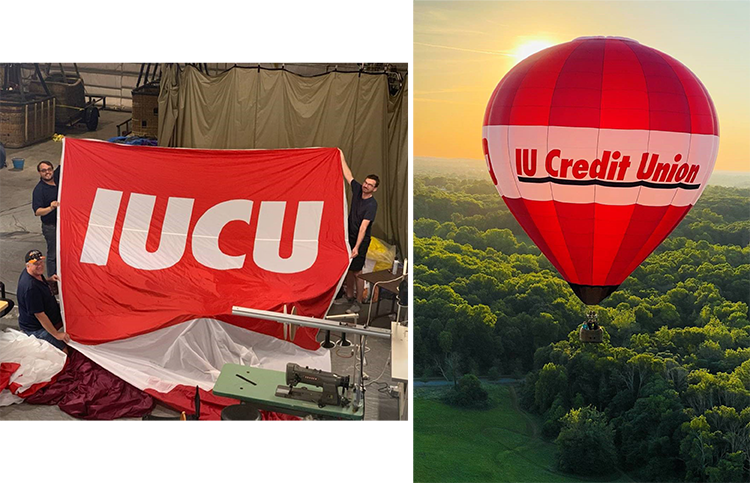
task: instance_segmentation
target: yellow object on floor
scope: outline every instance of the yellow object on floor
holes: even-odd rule
[[[371,241],[366,255],[366,259],[375,261],[375,265],[372,271],[391,270],[396,254],[396,248],[394,245],[390,245],[375,237],[371,237]]]

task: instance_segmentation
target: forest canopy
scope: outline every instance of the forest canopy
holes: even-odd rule
[[[494,378],[501,373],[526,378],[522,394],[526,408],[545,416],[545,435],[556,439],[564,427],[571,437],[573,415],[601,413],[602,423],[612,428],[620,467],[645,480],[735,481],[750,476],[750,323],[747,316],[750,297],[750,189],[710,186],[674,232],[596,310],[604,331],[604,344],[583,345],[576,334],[588,310],[517,223],[489,180],[421,176],[414,183],[414,230],[415,376],[442,377],[457,382],[465,374]]]

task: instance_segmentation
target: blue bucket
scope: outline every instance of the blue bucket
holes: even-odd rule
[[[22,170],[24,166],[24,162],[25,162],[24,158],[12,158],[12,161],[14,169],[18,170]]]

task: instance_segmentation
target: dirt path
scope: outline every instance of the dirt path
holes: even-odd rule
[[[518,400],[518,397],[515,386],[508,386],[511,399],[512,406],[514,410],[522,416],[525,420],[526,427],[528,436],[534,440],[538,440],[540,433],[540,429],[537,423],[525,412],[521,410]]]

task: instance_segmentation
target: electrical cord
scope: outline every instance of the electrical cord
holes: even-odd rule
[[[397,390],[394,394],[394,392],[389,384],[385,382],[378,382],[374,384],[376,384],[380,386],[376,389],[379,393],[386,394],[392,398],[393,398],[397,399],[399,396]]]
[[[370,385],[376,383],[383,376],[390,362],[391,358],[391,354],[389,352],[389,357],[384,365],[383,370],[379,376],[373,380],[366,385]]]
[[[363,418],[365,411],[365,395],[367,386],[364,382],[365,373],[364,370],[364,360],[365,354],[370,350],[366,346],[364,335],[360,335],[359,354],[359,367],[360,377],[359,382],[362,392],[362,404]],[[402,275],[391,280],[376,282],[372,288],[372,294],[374,294],[375,288],[381,283],[388,283],[403,280],[407,273],[403,273]],[[370,303],[368,309],[368,316],[364,327],[367,328],[371,320],[372,310],[372,303]],[[354,371],[356,375],[357,363],[355,358],[355,364]],[[382,377],[382,373],[378,378]]]
[[[350,355],[342,355],[340,351],[345,347],[340,345],[341,341],[341,339],[340,339],[335,343],[334,347],[338,345],[339,346],[336,350],[336,355],[341,358],[348,359],[354,357],[355,355],[354,350],[353,352],[352,350]],[[355,365],[355,371],[356,369],[356,363]],[[348,348],[349,346],[345,346]]]
[[[372,383],[370,384],[374,384],[378,385],[377,391],[381,393],[385,393],[389,392],[390,388],[390,387],[387,383],[383,382],[375,382],[377,383]]]
[[[358,368],[362,368],[362,359],[359,354],[361,353],[360,348],[358,343],[355,347],[354,355],[356,356],[355,360],[355,364],[354,366],[355,372]],[[366,338],[363,342],[364,346],[364,354],[368,353],[371,349],[367,346],[366,342]],[[366,373],[362,373],[366,376],[369,377]]]
[[[366,374],[364,371],[364,361],[363,363],[364,356],[370,349],[366,345],[364,336],[361,336],[360,339],[365,348],[363,352],[360,347],[360,358],[355,361],[355,373],[358,365],[359,365],[361,377],[361,381],[364,381],[364,377]],[[388,283],[403,280],[408,273],[403,273],[403,274],[391,280],[381,281],[374,283],[371,292],[373,295],[377,286],[382,283]],[[368,386],[377,381],[383,376],[391,357],[389,352],[389,356],[380,375],[374,380],[366,384],[362,383],[363,388]],[[369,327],[371,319],[373,302],[370,302],[368,310],[368,316],[364,327]]]

